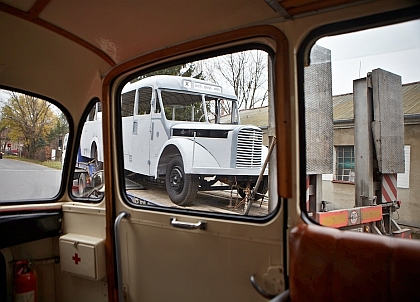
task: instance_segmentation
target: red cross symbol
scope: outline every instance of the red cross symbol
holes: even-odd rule
[[[75,253],[75,254],[72,258],[75,262],[75,263],[77,266],[80,261],[81,263],[81,258],[79,258],[77,253]]]

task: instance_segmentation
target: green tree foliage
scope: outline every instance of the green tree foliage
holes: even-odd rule
[[[47,146],[50,142],[67,131],[68,127],[67,122],[64,116],[57,116],[53,110],[54,106],[49,102],[27,95],[11,92],[8,100],[4,102],[0,112],[1,114],[0,127],[7,127],[9,130],[9,138],[14,141],[23,143],[29,158],[34,158],[37,151],[43,147]]]
[[[60,114],[56,116],[53,122],[53,126],[47,136],[48,143],[50,143],[50,144],[55,140],[63,138],[64,136],[68,131],[68,123],[67,119],[64,114],[65,113],[60,112]]]

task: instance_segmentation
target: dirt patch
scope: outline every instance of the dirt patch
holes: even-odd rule
[[[400,225],[400,227],[404,229],[405,228],[406,228],[410,229],[411,233],[412,239],[415,239],[420,240],[420,228],[418,228],[410,226]]]

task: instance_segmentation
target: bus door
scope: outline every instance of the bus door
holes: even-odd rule
[[[159,161],[158,155],[161,149],[164,144],[169,138],[169,130],[165,125],[165,116],[159,98],[157,91],[154,91],[153,95],[152,104],[151,124],[150,131],[150,172],[153,176]]]
[[[269,181],[273,183],[275,188],[264,197],[248,207],[245,200],[234,189],[225,191],[199,192],[190,206],[182,206],[172,203],[164,187],[157,185],[149,185],[143,190],[137,190],[135,199],[116,194],[114,199],[107,200],[109,208],[114,207],[115,213],[113,240],[115,244],[117,287],[122,302],[125,296],[127,301],[265,301],[285,290],[286,285],[284,255],[284,212],[285,208],[277,190],[276,168],[273,151],[270,170]],[[150,151],[151,171],[157,160],[154,154],[160,151],[163,141],[167,141],[171,123],[196,121],[195,127],[202,126],[199,122],[202,115],[194,105],[201,102],[202,95],[174,89],[162,90],[150,93],[153,111],[150,120],[151,132],[146,135],[139,136],[141,129],[139,120],[138,135],[139,141],[150,141]],[[173,170],[178,169],[179,175],[177,184],[180,188],[188,181],[197,181],[196,175],[184,175],[181,162],[176,162]],[[120,168],[116,171],[109,171],[114,175],[112,181],[118,181],[115,172],[124,171]],[[279,102],[280,107],[288,102]],[[124,170],[129,163],[124,161]],[[272,62],[266,58],[263,62]]]
[[[138,89],[137,106],[135,106],[135,111],[132,124],[132,147],[131,158],[129,158],[131,169],[133,172],[145,175],[150,175],[150,139],[152,134],[151,119],[152,89],[151,87],[142,87]]]

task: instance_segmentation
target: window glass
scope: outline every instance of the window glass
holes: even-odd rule
[[[135,96],[136,92],[134,91],[130,91],[126,93],[123,93],[121,96],[121,114],[123,117],[128,116],[133,116],[134,108]]]
[[[73,183],[71,191],[72,196],[79,199],[89,201],[99,201],[102,199],[104,191],[103,180],[103,160],[102,127],[102,113],[101,104],[98,100],[88,108],[89,113],[83,125],[80,139],[77,151],[77,156],[73,174]],[[127,103],[123,103],[124,113],[133,111],[128,109],[125,105]]]
[[[152,88],[148,87],[143,87],[138,90],[139,97],[137,98],[139,99],[138,106],[138,115],[150,114],[151,108],[152,92]]]
[[[269,184],[269,175],[275,175],[274,167],[264,164],[267,157],[275,156],[268,147],[273,138],[269,136],[269,127],[274,128],[274,121],[269,121],[268,114],[270,104],[268,89],[268,69],[271,59],[267,52],[260,50],[248,50],[174,66],[136,77],[123,87],[121,96],[122,142],[127,198],[133,207],[175,208],[191,211],[201,211],[236,215],[265,216],[276,208],[278,194],[268,192]],[[138,114],[133,116],[124,113],[132,109],[126,109],[126,95],[130,94],[134,95],[136,90],[139,94],[138,98],[131,97],[130,108],[139,108]],[[140,109],[143,98],[155,108],[155,114],[144,116]]]
[[[420,205],[415,198],[419,193],[418,188],[408,185],[420,181],[415,174],[410,174],[410,166],[420,161],[420,140],[420,72],[420,19],[407,22],[371,29],[322,38],[317,41],[310,51],[310,65],[304,68],[305,136],[306,142],[306,193],[306,209],[311,217],[322,224],[332,227],[357,231],[406,237],[405,226],[413,226],[420,227],[419,217]]]
[[[51,103],[38,97],[0,89],[0,202],[10,201],[39,200],[51,199],[59,193],[62,176],[62,161],[64,163],[63,142],[68,131],[68,122],[63,112]]]
[[[201,95],[190,94],[171,91],[167,91],[163,90],[160,93],[165,113],[166,119],[174,121],[188,121],[192,122],[205,121],[205,113]]]
[[[354,182],[354,146],[336,146],[336,166],[335,179],[339,181],[343,181]]]

